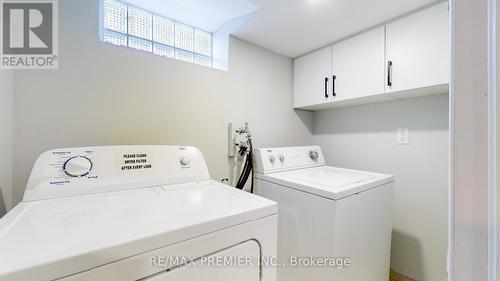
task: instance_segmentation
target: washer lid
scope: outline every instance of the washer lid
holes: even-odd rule
[[[243,223],[272,215],[277,213],[277,203],[210,180],[205,182],[130,190],[20,203],[0,221],[0,280],[53,280],[125,258]]]
[[[378,186],[394,181],[394,176],[382,174],[325,166],[279,172],[268,174],[258,174],[256,177],[269,181],[296,189],[328,198],[336,200],[377,187]]]

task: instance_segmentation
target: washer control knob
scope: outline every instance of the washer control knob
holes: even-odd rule
[[[312,149],[309,153],[310,158],[314,161],[317,161],[319,157],[319,155],[317,151],[314,151]]]
[[[275,156],[273,155],[269,155],[269,160],[271,164],[274,164],[275,162]]]
[[[279,156],[278,154],[278,158],[281,163],[284,163],[285,159],[284,155],[280,154]]]
[[[182,156],[180,159],[180,164],[183,166],[188,166],[191,162],[191,160],[186,156]]]
[[[76,156],[69,159],[64,163],[63,168],[64,172],[69,176],[74,177],[83,177],[87,175],[92,171],[93,165],[92,161],[88,158],[84,156]]]

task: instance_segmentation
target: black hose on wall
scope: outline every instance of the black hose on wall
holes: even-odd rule
[[[3,195],[1,189],[0,190],[0,218],[2,218],[6,213],[6,207],[4,203]]]
[[[250,192],[253,193],[254,186],[254,182],[253,180],[254,176],[253,157],[253,149],[251,140],[249,140],[249,151],[247,154],[244,167],[241,174],[237,184],[236,187],[237,188],[242,190],[244,187],[251,173],[252,176],[251,183],[251,188]]]

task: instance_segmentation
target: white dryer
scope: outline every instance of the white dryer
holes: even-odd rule
[[[256,166],[256,194],[278,202],[279,216],[278,229],[278,257],[282,266],[278,268],[278,280],[285,281],[313,280],[318,281],[389,281],[393,195],[393,176],[326,166],[320,147],[314,145],[306,147],[272,148],[263,148],[255,150]]]
[[[276,203],[211,180],[203,157],[198,149],[191,147],[165,146],[116,146],[61,149],[44,152],[36,161],[22,202],[0,220],[0,280],[62,280],[66,281],[95,280],[117,281],[130,280],[158,281],[163,280],[216,280],[275,281],[275,268],[258,263],[262,257],[273,257],[276,253],[277,211]]]

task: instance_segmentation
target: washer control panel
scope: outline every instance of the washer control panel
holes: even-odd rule
[[[276,159],[274,155],[270,154],[269,154],[268,158],[271,165],[274,165],[276,161]]]
[[[285,156],[283,154],[279,154],[278,157],[278,158],[280,162],[280,163],[284,164],[285,160]]]
[[[179,183],[192,182],[210,179],[204,157],[199,150],[193,147],[171,146],[110,146],[108,147],[93,147],[58,149],[47,151],[40,156],[35,163],[27,186],[23,200],[27,201],[72,196],[117,190],[122,190]]]
[[[256,168],[256,172],[263,173],[287,170],[291,169],[311,167],[314,166],[325,165],[325,161],[323,155],[319,146],[303,146],[299,147],[292,147],[270,148],[259,148],[255,150]]]

